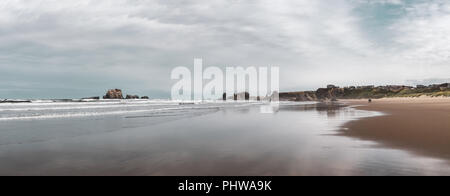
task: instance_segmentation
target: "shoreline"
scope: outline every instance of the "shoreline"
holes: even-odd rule
[[[357,139],[376,142],[383,147],[404,150],[417,155],[441,159],[445,160],[450,162],[450,98],[442,98],[421,97],[417,98],[390,98],[376,99],[369,103],[367,99],[361,100],[341,100],[340,102],[356,108],[362,110],[382,112],[383,116],[364,118],[349,122],[343,125],[340,129],[338,135],[346,136]]]
[[[43,107],[17,105],[13,111],[4,110],[3,115],[18,115],[23,119],[25,114],[53,117],[45,120],[9,120],[2,122],[0,157],[3,161],[0,167],[0,174],[7,175],[175,175],[264,175],[272,176],[287,175],[434,175],[450,174],[450,167],[444,162],[386,148],[364,148],[372,143],[348,137],[336,136],[336,129],[351,120],[372,116],[377,112],[360,111],[335,102],[321,103],[282,103],[280,107],[272,108],[272,114],[262,113],[259,105],[240,103],[219,103],[201,104],[187,107],[179,106],[174,110],[172,104],[143,105],[131,102],[120,108],[115,104],[97,106],[90,104],[86,107],[61,106],[56,103],[54,108],[48,105]],[[56,115],[100,113],[104,113],[97,117],[52,118]],[[103,115],[110,112],[114,115]]]

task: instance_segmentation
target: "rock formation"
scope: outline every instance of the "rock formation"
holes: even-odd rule
[[[137,95],[126,95],[126,99],[139,99],[139,96]]]
[[[149,97],[147,96],[142,96],[141,99],[149,99]]]
[[[96,97],[92,97],[82,98],[83,99],[90,99],[99,100],[101,98],[97,96]]]
[[[280,98],[280,100],[285,101],[316,101],[317,99],[316,92],[312,91],[306,91],[304,92],[295,92],[281,93],[279,94]]]
[[[123,97],[122,90],[118,89],[110,89],[112,90],[108,90],[105,96],[103,96],[103,99],[123,99]]]
[[[250,94],[247,92],[243,92],[235,94],[234,95],[234,100],[250,100]]]
[[[326,88],[320,88],[316,91],[316,95],[319,100],[330,100],[334,98],[336,96],[332,93],[332,89]]]
[[[32,103],[32,101],[30,100],[10,100],[6,99],[4,100],[0,100],[0,103]]]
[[[377,86],[379,87],[371,86],[359,86],[357,87],[353,86],[341,88],[337,86],[333,85],[328,85],[327,88],[320,88],[315,91],[293,92],[280,93],[280,100],[285,101],[334,101],[338,99],[352,99],[371,98],[396,97],[419,96],[423,95],[430,96],[450,96],[450,83],[445,83],[443,84],[435,84],[427,86],[423,85],[418,85],[414,87],[402,85],[397,85]]]

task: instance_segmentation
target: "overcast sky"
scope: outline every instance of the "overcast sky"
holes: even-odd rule
[[[280,69],[282,90],[311,90],[331,83],[339,85],[400,84],[410,81],[450,78],[450,1],[445,0],[207,0],[1,0],[0,8],[0,98],[60,98],[96,96],[103,94],[108,88],[121,88],[130,94],[147,95],[160,98],[169,95],[171,87],[176,81],[170,80],[170,71],[177,66],[193,67],[193,59],[197,57],[203,58],[205,66],[261,66],[278,65]]]

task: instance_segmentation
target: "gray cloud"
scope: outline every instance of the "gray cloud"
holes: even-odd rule
[[[170,71],[177,66],[191,66],[195,57],[202,57],[206,65],[217,66],[259,66],[278,65],[281,69],[281,87],[285,90],[298,90],[311,89],[330,83],[343,85],[381,83],[398,83],[419,77],[441,77],[442,73],[448,72],[448,48],[449,44],[447,22],[449,3],[442,1],[432,1],[428,3],[408,3],[398,0],[369,1],[341,0],[328,1],[284,0],[279,1],[261,0],[196,0],[192,1],[174,0],[119,0],[115,1],[99,0],[62,1],[58,0],[8,0],[0,2],[0,62],[1,74],[0,97],[47,97],[39,93],[40,88],[49,97],[80,97],[100,94],[107,88],[123,88],[133,94],[148,94],[155,97],[167,96],[174,81],[170,81]],[[369,13],[356,11],[363,6],[388,6],[395,5],[401,15],[391,19],[389,24],[376,28],[390,33],[389,41],[382,39],[367,28],[369,24],[384,19]],[[424,65],[427,71],[424,76]]]

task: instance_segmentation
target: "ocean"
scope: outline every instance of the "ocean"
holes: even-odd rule
[[[384,147],[374,142],[342,136],[338,133],[346,122],[385,114],[360,110],[337,103],[297,102],[281,102],[278,106],[263,102],[250,101],[234,102],[224,102],[220,101],[185,103],[161,100],[120,100],[83,102],[38,100],[31,103],[0,103],[0,175],[195,175],[250,175],[267,176],[290,175],[450,175],[450,170],[446,161],[432,158],[424,157],[401,150]]]

